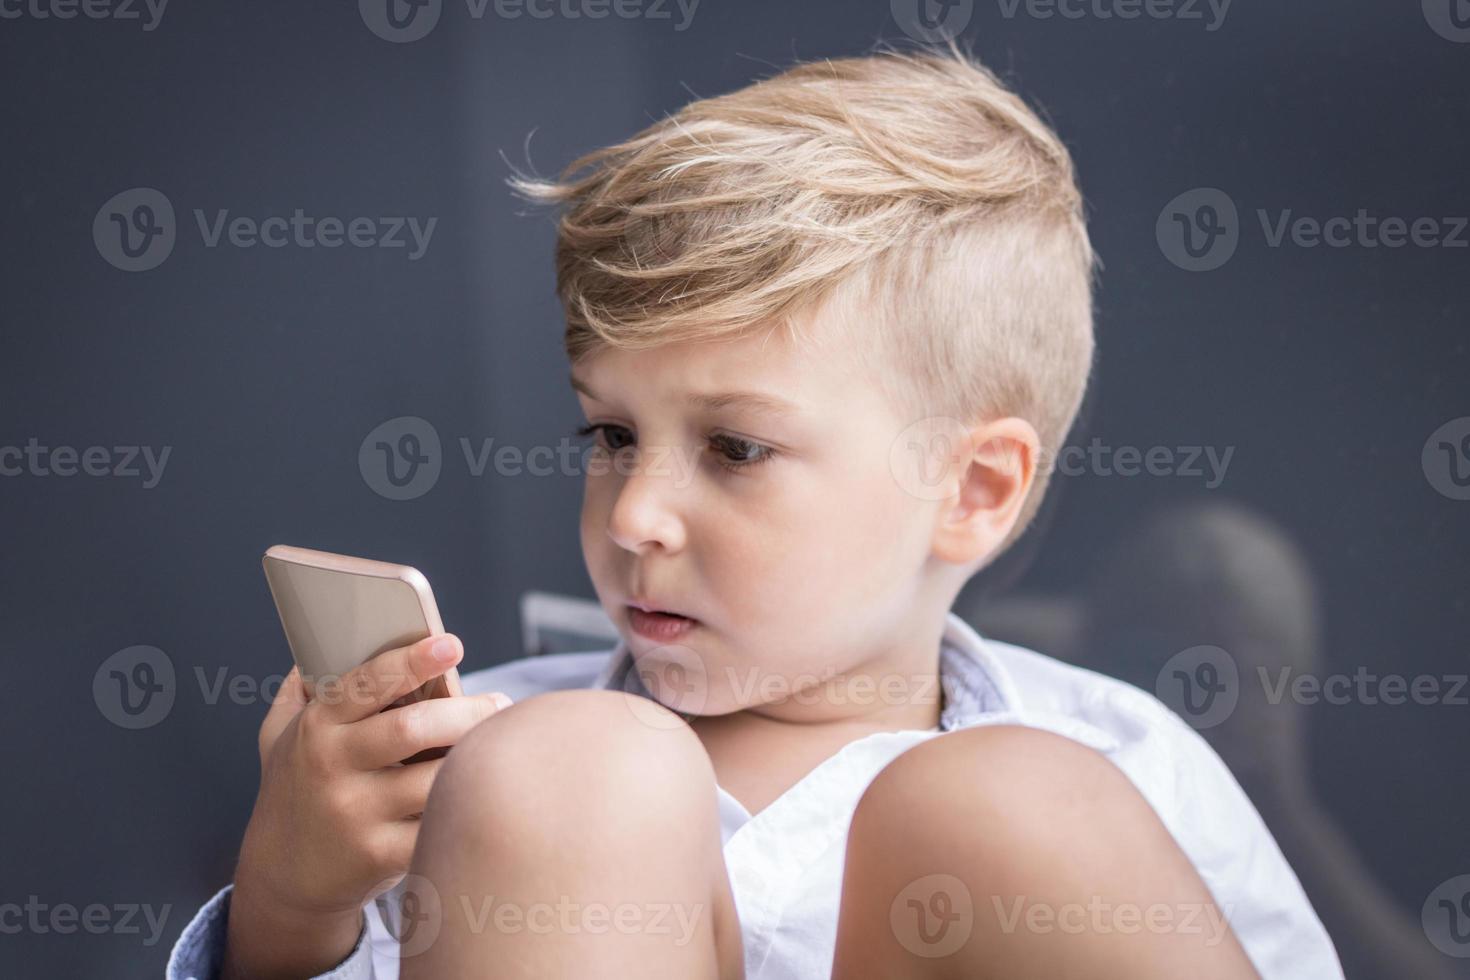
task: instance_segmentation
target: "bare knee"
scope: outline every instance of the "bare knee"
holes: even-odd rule
[[[951,861],[960,853],[973,852],[976,844],[987,843],[986,852],[996,854],[999,835],[1043,833],[1075,817],[1097,818],[1097,801],[1109,798],[1118,805],[1152,812],[1117,766],[1091,748],[1055,733],[1016,724],[974,727],[944,734],[912,747],[891,761],[868,786],[855,811],[851,827],[854,835],[907,830],[915,845]]]
[[[600,833],[625,833],[663,818],[691,821],[706,818],[718,827],[714,773],[706,752],[690,727],[669,710],[646,698],[618,691],[580,689],[539,693],[497,713],[473,729],[450,752],[429,796],[424,819],[452,811],[476,834],[501,833],[523,828],[543,838],[557,826],[591,841]]]
[[[1071,915],[1076,908],[1164,905],[1180,909],[1212,903],[1208,889],[1147,800],[1110,760],[1085,745],[1053,733],[1020,726],[985,726],[946,734],[917,745],[891,762],[868,787],[854,814],[849,836],[839,933],[838,978],[860,977],[871,964],[935,967],[985,963],[1000,976],[1058,975],[1086,967],[1095,976],[1155,976],[1140,963],[1210,962],[1195,975],[1250,976],[1249,966],[1234,938],[1216,948],[1204,948],[1187,935],[1139,938],[1105,929],[1031,931],[1028,916],[1039,901],[1045,915]]]
[[[500,711],[472,730],[451,750],[429,794],[412,870],[444,896],[454,895],[460,904],[446,908],[444,933],[416,976],[460,976],[491,962],[506,963],[506,976],[740,977],[743,952],[733,898],[724,867],[713,767],[698,738],[679,717],[645,698],[614,691],[582,689],[541,693]],[[491,903],[525,911],[528,926],[501,930],[457,913],[461,908],[484,909]],[[644,928],[607,927],[613,912],[652,916]],[[550,930],[530,924],[532,911],[554,909],[558,925]],[[586,916],[604,915],[598,927]]]
[[[1103,755],[1085,745],[1052,732],[1015,724],[965,729],[922,742],[891,761],[869,785],[854,812],[848,850],[856,861],[881,852],[901,854],[905,879],[932,873],[954,873],[992,893],[1043,888],[1052,872],[1072,881],[1089,870],[1079,863],[1089,852],[1153,854],[1163,848],[1179,853],[1170,835],[1128,777]]]

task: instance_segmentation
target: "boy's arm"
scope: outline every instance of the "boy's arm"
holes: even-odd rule
[[[166,972],[166,980],[219,980],[224,964],[229,911],[234,885],[227,885],[212,897],[186,926],[171,952]],[[368,941],[369,925],[365,920],[355,945],[345,959],[313,980],[394,980],[389,977],[377,977],[374,971],[371,946]],[[375,915],[374,909],[365,907],[365,916]]]
[[[554,654],[522,659],[468,673],[461,677],[465,695],[470,696],[506,689],[514,701],[547,690],[590,686],[607,658],[607,650],[585,653]],[[166,976],[168,980],[223,980],[229,927],[229,911],[235,888],[229,884],[210,899],[186,926],[171,953]],[[381,923],[374,902],[363,906],[366,922],[347,956],[317,979],[321,980],[396,980],[390,975],[374,975],[371,940],[374,921]]]
[[[443,758],[398,764],[429,748],[454,745],[467,732],[510,701],[497,693],[431,699],[398,706],[395,701],[452,667],[463,653],[456,637],[445,634],[380,654],[309,696],[298,670],[293,667],[267,712],[258,738],[261,761],[260,787],[241,846],[232,886],[209,903],[178,944],[186,976],[224,980],[288,978],[335,974],[363,947],[363,901],[384,880],[407,871],[427,795]],[[369,969],[346,975],[370,976]]]
[[[1340,980],[1344,975],[1335,947],[1295,873],[1261,815],[1225,763],[1197,730],[1160,703],[1165,719],[1159,732],[1171,758],[1173,804],[1163,808],[1172,833],[1186,848],[1227,912],[1262,975],[1269,980],[1282,976],[1303,980]]]

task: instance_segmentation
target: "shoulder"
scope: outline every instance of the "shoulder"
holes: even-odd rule
[[[988,655],[1007,674],[1024,713],[1042,718],[1067,718],[1094,729],[1100,740],[1115,748],[1147,742],[1188,753],[1203,750],[1213,752],[1194,729],[1158,697],[1124,680],[1066,662],[1022,646],[988,639],[983,642]]]
[[[515,702],[546,691],[592,687],[613,652],[613,647],[608,649],[589,652],[547,654],[521,658],[463,674],[460,680],[466,695],[502,691]]]
[[[1135,685],[1091,669],[1070,664],[1030,648],[986,638],[983,643],[990,656],[1001,664],[1015,686],[1021,701],[1028,709],[1076,714],[1096,714],[1098,708],[1157,720],[1168,718],[1184,724],[1164,703]]]
[[[995,719],[1041,728],[1087,744],[1108,757],[1129,778],[1179,844],[1222,906],[1233,911],[1232,924],[1263,975],[1341,976],[1330,940],[1294,873],[1261,816],[1225,763],[1200,733],[1154,695],[1127,682],[1015,645],[984,639],[985,657],[1007,676],[1019,704],[1016,711],[996,713]],[[1054,744],[1035,738],[1026,743],[1033,751],[1049,750],[1055,760],[1068,756]]]
[[[1237,780],[1203,736],[1156,696],[1128,682],[1017,645],[985,639],[985,653],[1007,676],[1020,706],[1012,719],[1066,736],[1102,752],[1121,768],[1167,820],[1211,808],[1238,813],[1253,827],[1260,822]]]

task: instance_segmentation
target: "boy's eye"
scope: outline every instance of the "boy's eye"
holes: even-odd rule
[[[604,435],[604,441],[608,443],[607,448],[616,451],[626,447],[622,445],[612,445],[616,438],[610,433],[627,433],[626,428],[607,424],[593,424],[580,427],[576,430],[576,434],[580,436],[593,435],[606,429],[609,434]]]
[[[710,437],[710,445],[717,450],[716,463],[730,471],[745,469],[769,461],[777,453],[768,447],[740,438],[721,434]],[[607,449],[615,452],[634,444],[626,427],[603,423],[580,426],[575,433],[580,436],[587,436],[602,432]]]
[[[769,448],[740,438],[723,435],[718,435],[711,438],[710,442],[721,454],[720,464],[732,469],[740,469],[768,461],[775,452]]]

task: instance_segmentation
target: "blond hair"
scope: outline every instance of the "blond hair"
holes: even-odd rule
[[[565,350],[573,365],[605,345],[630,351],[680,342],[735,338],[762,327],[784,326],[796,341],[815,309],[832,310],[856,336],[851,342],[893,403],[911,421],[941,415],[967,424],[1008,414],[1026,418],[1039,432],[1043,459],[1054,458],[1080,406],[1093,359],[1092,286],[1093,259],[1070,155],[1052,130],[986,68],[951,43],[944,50],[879,50],[867,56],[803,63],[727,95],[697,100],[621,143],[588,153],[567,166],[560,183],[515,176],[508,183],[532,201],[568,204],[559,220],[556,247],[557,290],[566,315]],[[1023,531],[1041,503],[1051,466],[1041,466],[1014,530],[992,559]]]

